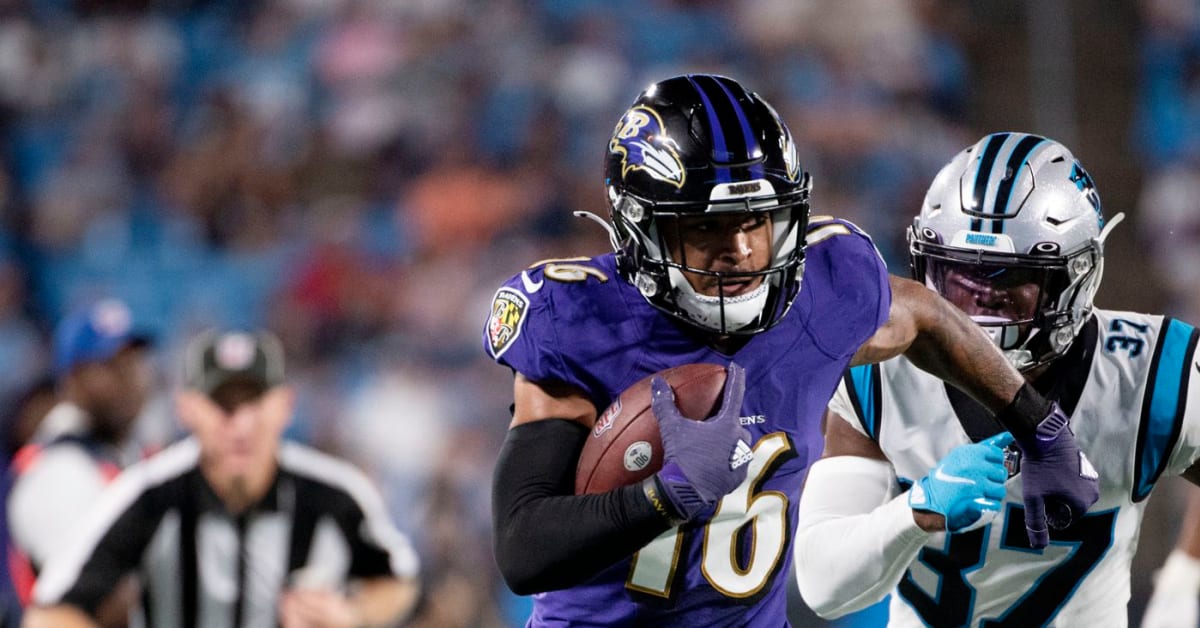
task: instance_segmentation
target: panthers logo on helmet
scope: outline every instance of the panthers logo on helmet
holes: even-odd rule
[[[622,162],[621,175],[623,179],[631,170],[642,170],[653,178],[682,189],[685,179],[685,170],[677,150],[675,141],[666,135],[661,117],[650,108],[638,105],[628,110],[617,125],[609,146],[610,152],[621,155]]]
[[[497,358],[505,352],[519,336],[529,304],[527,297],[519,292],[510,288],[504,287],[499,290],[494,298],[487,326],[489,345],[493,357]]]
[[[1094,181],[1090,174],[1077,161],[1073,164],[1070,179],[1076,186],[1079,191],[1083,193],[1096,212],[1101,229],[1103,228],[1104,222],[1102,207]]]

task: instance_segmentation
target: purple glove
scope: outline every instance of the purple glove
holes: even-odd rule
[[[1047,547],[1049,540],[1049,528],[1060,529],[1067,528],[1077,517],[1081,516],[1099,499],[1098,474],[1078,445],[1068,424],[1069,418],[1054,401],[1049,415],[1040,422],[1034,432],[1016,440],[1016,444],[1022,453],[1021,470],[1027,532],[1031,546],[1036,549]]]
[[[652,410],[658,422],[664,449],[664,465],[655,477],[677,513],[685,520],[691,519],[742,483],[747,474],[748,464],[753,457],[750,432],[740,425],[739,416],[745,388],[744,368],[731,363],[728,368],[721,408],[715,415],[701,422],[683,416],[674,402],[674,393],[662,376],[652,379]]]

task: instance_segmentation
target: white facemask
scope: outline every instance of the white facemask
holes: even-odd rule
[[[980,325],[980,329],[1002,350],[1005,356],[1012,365],[1019,370],[1028,367],[1032,362],[1032,352],[1017,347],[1020,337],[1020,330],[1018,325],[1012,323],[1011,319],[985,315],[975,315],[970,318]]]
[[[698,294],[680,273],[677,281],[673,281],[679,292],[677,303],[683,309],[698,323],[711,328],[721,328],[722,300],[724,307],[725,329],[729,331],[736,331],[749,325],[759,318],[765,306],[769,288],[768,283],[764,282],[757,288],[746,294],[723,298]],[[675,269],[671,269],[672,279],[679,272]]]
[[[1011,319],[986,315],[973,315],[971,317],[991,339],[995,345],[1003,350],[1013,348],[1018,342],[1020,330],[1018,325],[1011,324]]]

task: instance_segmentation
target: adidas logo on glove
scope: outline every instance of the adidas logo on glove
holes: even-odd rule
[[[753,459],[753,452],[747,443],[742,440],[738,440],[730,459],[730,470],[737,469]]]

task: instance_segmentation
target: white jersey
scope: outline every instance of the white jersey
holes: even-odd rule
[[[932,535],[891,594],[890,626],[1124,626],[1130,592],[1130,568],[1147,497],[1160,477],[1185,471],[1200,455],[1200,385],[1189,386],[1191,376],[1200,374],[1196,351],[1199,333],[1188,324],[1160,316],[1098,310],[1066,357],[1053,366],[1056,389],[1048,393],[1068,412],[1076,439],[1099,473],[1100,499],[1082,520],[1066,531],[1051,531],[1048,548],[1031,550],[1026,534],[1020,478],[1009,478],[1005,505],[993,523],[968,533]],[[1002,429],[980,406],[902,357],[849,370],[829,406],[860,432],[876,441],[892,464],[903,488],[920,479],[953,448]]]

